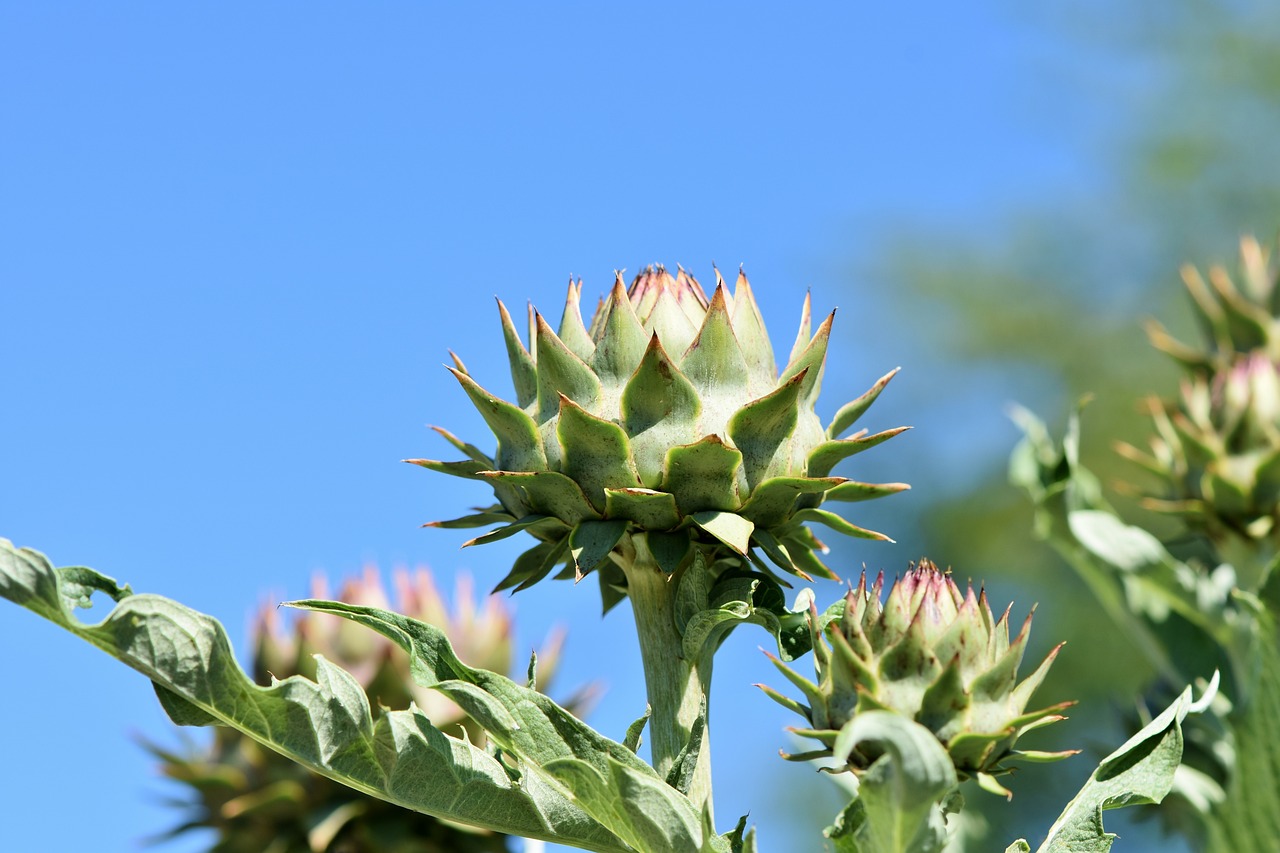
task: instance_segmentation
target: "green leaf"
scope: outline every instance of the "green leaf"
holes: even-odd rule
[[[374,724],[364,692],[351,676],[318,657],[316,682],[296,675],[265,688],[252,683],[236,663],[225,631],[216,620],[161,596],[131,593],[108,578],[86,569],[54,569],[42,555],[0,539],[0,595],[62,626],[151,679],[179,724],[217,720],[319,773],[371,796],[449,820],[587,849],[625,853],[633,849],[589,815],[551,775],[529,765],[518,786],[499,762],[483,750],[437,730],[418,709],[384,712]],[[100,623],[84,625],[71,614],[75,601],[83,598],[85,585],[107,593],[118,602]],[[439,631],[433,634],[436,655],[453,657]],[[681,814],[671,818],[675,823],[696,822],[696,816]],[[657,801],[652,804],[660,821],[666,817]],[[673,811],[680,809],[678,795],[672,792]]]
[[[1217,679],[1216,674],[1205,696],[1195,703],[1189,687],[1167,708],[1117,750],[1103,760],[1079,792],[1051,827],[1037,853],[1105,853],[1109,851],[1116,836],[1103,830],[1103,810],[1145,803],[1159,803],[1172,788],[1175,773],[1182,760],[1183,742],[1181,724],[1188,713],[1201,711],[1208,705],[1216,691]]]
[[[803,509],[796,512],[793,517],[796,521],[811,521],[820,523],[840,533],[854,537],[882,541],[894,542],[891,538],[881,533],[865,529],[854,525],[835,513],[826,510],[816,509]]]
[[[431,429],[441,436],[453,446],[473,460],[481,464],[487,469],[493,468],[495,463],[491,457],[479,450],[476,446],[464,441],[445,429],[437,426],[432,426]]]
[[[499,748],[523,761],[521,768],[529,778],[541,776],[567,793],[576,803],[638,851],[665,851],[695,849],[704,841],[701,821],[687,798],[661,780],[653,769],[623,744],[605,738],[544,695],[497,674],[468,667],[457,658],[441,630],[395,613],[344,603],[307,600],[291,605],[338,615],[376,630],[410,653],[411,671],[417,683],[443,692],[484,728]]]
[[[804,350],[785,367],[779,381],[780,385],[801,376],[799,391],[799,398],[811,409],[819,393],[827,349],[835,314],[834,310],[822,323]]]
[[[566,295],[565,304],[557,334],[558,338],[572,353],[585,362],[591,360],[594,350],[594,343],[583,322],[580,305],[582,285],[581,279],[575,281],[571,279]]]
[[[884,754],[860,777],[856,798],[828,832],[839,852],[858,853],[938,853],[946,843],[945,801],[959,783],[950,757],[930,730],[894,712],[873,710],[859,713],[840,730],[833,747],[835,759],[844,762],[853,750],[864,744],[871,744]]]
[[[733,328],[747,362],[752,386],[767,389],[776,383],[777,369],[772,348],[764,322],[745,273],[740,269],[735,285],[732,314]]]
[[[698,391],[705,412],[724,412],[720,417],[725,419],[746,394],[748,386],[748,370],[744,355],[733,331],[727,304],[727,290],[722,286],[718,286],[713,296],[697,337],[680,359],[679,368]],[[703,424],[703,433],[718,431],[718,426]]]
[[[848,502],[856,502],[878,498],[902,492],[911,489],[907,483],[890,483],[874,484],[850,480],[844,482],[828,491],[824,496],[825,500]]]

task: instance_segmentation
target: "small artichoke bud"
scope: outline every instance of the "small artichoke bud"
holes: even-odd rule
[[[1183,271],[1206,341],[1202,351],[1178,342],[1156,323],[1148,329],[1153,344],[1179,361],[1187,370],[1177,400],[1150,400],[1155,429],[1148,453],[1126,444],[1117,445],[1118,452],[1155,474],[1161,486],[1143,496],[1145,505],[1152,509],[1182,516],[1191,528],[1218,542],[1237,536],[1247,542],[1273,541],[1280,532],[1280,351],[1280,288],[1267,252],[1251,239],[1241,241],[1240,287],[1222,267],[1211,268],[1206,281],[1191,267]]]
[[[963,594],[950,576],[925,559],[894,583],[882,603],[883,573],[868,587],[866,572],[845,597],[843,610],[827,621],[812,607],[809,617],[818,683],[810,681],[770,655],[777,668],[805,694],[803,704],[761,685],[768,696],[805,717],[808,726],[793,731],[821,743],[820,749],[786,757],[795,761],[829,757],[839,730],[860,711],[885,710],[900,714],[930,729],[947,750],[961,778],[977,777],[984,787],[1008,795],[993,777],[1008,770],[1004,763],[1011,759],[1054,760],[1074,753],[1022,752],[1013,747],[1024,732],[1061,719],[1068,702],[1029,712],[1026,708],[1061,646],[1055,647],[1033,673],[1019,682],[1016,675],[1029,638],[1030,614],[1016,636],[1010,640],[1008,609],[996,620],[983,593],[975,594],[971,586]],[[841,769],[860,773],[880,756],[855,751]]]
[[[513,847],[509,836],[465,827],[371,798],[310,771],[230,728],[217,727],[208,746],[191,745],[183,752],[143,743],[161,761],[161,773],[191,789],[178,801],[187,810],[174,835],[197,829],[214,830],[209,849],[224,853],[500,853]],[[351,672],[364,688],[375,716],[384,708],[401,709],[415,702],[438,729],[463,729],[471,743],[482,744],[485,732],[444,696],[414,683],[406,654],[382,635],[335,616],[306,611],[287,621],[274,604],[265,604],[254,619],[252,671],[260,684],[298,674],[315,678],[315,653]],[[472,665],[505,673],[513,669],[511,613],[501,600],[492,597],[477,605],[469,579],[461,576],[450,607],[425,569],[396,572],[394,605],[376,569],[370,568],[342,584],[337,598],[345,602],[396,610],[443,628],[460,657]],[[559,631],[548,638],[538,658],[538,689],[549,685],[563,636]],[[586,688],[563,704],[579,713],[589,703],[593,691]],[[328,580],[319,575],[312,583],[312,598],[330,598]]]

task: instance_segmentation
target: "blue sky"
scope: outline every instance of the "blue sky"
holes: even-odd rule
[[[840,305],[825,415],[896,364],[912,382],[909,328],[894,352],[858,346],[870,296],[842,272],[874,255],[887,231],[927,222],[979,227],[1022,200],[1094,181],[1085,143],[1122,106],[1044,72],[1042,55],[1063,48],[1053,34],[1012,19],[1003,4],[894,8],[892,4],[815,4],[801,11],[764,3],[616,5],[278,4],[258,7],[0,3],[0,278],[0,375],[9,412],[0,421],[0,535],[44,551],[59,565],[83,564],[218,616],[242,648],[247,614],[269,589],[284,598],[302,595],[313,572],[423,563],[447,578],[461,568],[495,583],[517,546],[460,552],[464,535],[418,528],[486,498],[397,460],[452,453],[425,425],[437,423],[486,446],[488,434],[442,366],[451,347],[494,390],[507,388],[493,296],[557,315],[568,276],[583,275],[588,295],[605,291],[616,268],[679,262],[701,277],[745,263],[777,341],[790,341],[806,289],[821,311]],[[0,671],[7,685],[0,711],[7,779],[1,808],[6,850],[128,851],[176,817],[157,803],[166,789],[130,736],[171,737],[146,681],[25,611],[0,607]],[[787,716],[748,685],[776,677],[755,647],[768,638],[742,631],[724,651],[713,706],[721,822],[749,810],[771,850],[788,831],[776,788],[822,791],[803,769],[777,761]],[[617,737],[645,704],[626,608],[600,621],[595,589],[550,584],[515,597],[525,648],[557,622],[571,628],[563,685],[608,672],[609,692],[591,722]],[[866,543],[848,551],[854,562],[897,567],[913,556]]]

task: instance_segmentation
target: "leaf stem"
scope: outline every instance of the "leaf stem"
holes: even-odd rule
[[[686,660],[682,652],[683,641],[676,624],[674,579],[660,567],[650,551],[644,533],[635,533],[625,539],[615,555],[626,576],[639,640],[648,700],[652,713],[649,723],[652,763],[659,774],[666,777],[689,740],[691,730],[709,696],[711,673],[710,661]],[[695,808],[711,814],[712,792],[708,727],[701,741],[695,772],[687,793]]]

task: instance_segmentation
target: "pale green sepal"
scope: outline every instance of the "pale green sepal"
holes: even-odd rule
[[[681,521],[674,497],[669,493],[637,488],[626,489],[605,489],[605,517],[612,519],[623,519],[631,521],[645,530],[667,531],[676,528]]]
[[[739,553],[745,555],[750,547],[751,536],[755,528],[753,523],[740,515],[731,512],[713,511],[691,513],[690,518],[697,526]]]
[[[841,407],[837,412],[827,430],[827,438],[836,439],[853,426],[875,401],[883,390],[901,368],[896,368],[875,382],[872,387],[857,398]]]
[[[675,297],[668,290],[659,290],[651,309],[645,314],[646,307],[643,302],[638,307],[638,313],[647,318],[644,324],[646,331],[656,335],[662,340],[669,352],[679,357],[686,352],[698,335],[698,326],[680,306]]]
[[[911,428],[909,427],[898,427],[870,435],[857,434],[847,439],[835,439],[823,443],[812,451],[807,460],[807,474],[812,477],[828,477],[836,464],[851,456],[875,446]]]
[[[798,357],[794,357],[784,369],[779,381],[780,385],[802,375],[798,397],[811,409],[820,390],[826,354],[835,314],[834,310],[820,325],[812,339]]]
[[[797,407],[805,372],[801,371],[767,395],[744,405],[728,421],[728,435],[743,456],[743,466],[749,490],[755,489],[759,483],[769,477],[785,473],[789,457],[789,440],[795,431],[797,420]]]
[[[795,362],[810,342],[811,336],[811,293],[806,292],[802,307],[801,317],[796,337],[787,360],[788,365]]]
[[[516,489],[532,512],[557,518],[569,525],[573,525],[582,521],[600,518],[600,514],[587,499],[579,485],[567,476],[556,471],[516,472],[501,471],[489,471],[482,474],[482,479]]]
[[[674,495],[680,511],[684,514],[710,510],[735,511],[742,503],[738,496],[738,474],[743,455],[735,448],[728,446],[717,435],[710,435],[695,443],[671,448],[666,454],[665,475],[661,489]]]
[[[603,512],[605,507],[605,489],[640,488],[641,483],[631,456],[629,440],[625,431],[615,423],[590,414],[567,397],[562,397],[557,433],[562,450],[563,472],[577,484],[594,507]]]
[[[591,409],[598,404],[602,391],[599,379],[583,359],[569,348],[550,328],[540,314],[537,319],[538,422],[545,423],[560,412],[562,396],[570,399],[580,406]]]
[[[796,509],[796,498],[802,494],[823,494],[846,482],[844,478],[772,477],[756,486],[738,512],[755,523],[759,527],[774,527],[787,521]]]
[[[1102,762],[1048,831],[1045,841],[1037,849],[1038,853],[1105,853],[1110,850],[1116,835],[1104,831],[1103,810],[1144,803],[1159,803],[1173,786],[1175,773],[1181,762],[1183,747],[1181,724],[1188,713],[1198,713],[1207,707],[1217,689],[1218,677],[1216,672],[1203,697],[1193,702],[1191,688],[1187,688],[1174,702]]]
[[[769,337],[762,317],[745,273],[740,269],[735,285],[732,316],[735,333],[746,359],[753,389],[761,389],[760,394],[776,383],[777,369]]]
[[[534,471],[546,469],[547,463],[537,426],[531,417],[520,408],[495,396],[484,389],[468,376],[456,370],[450,369],[499,441],[495,459],[496,466],[502,470],[519,471]]]
[[[448,520],[429,522],[422,526],[427,527],[449,529],[464,529],[485,526],[492,524],[509,523],[515,521],[515,517],[506,512],[496,511],[487,511]]]
[[[649,338],[634,311],[622,282],[617,279],[606,303],[607,315],[602,328],[594,337],[597,343],[590,363],[597,375],[608,384],[621,385],[633,374],[645,353]]]
[[[638,472],[645,487],[654,488],[661,482],[667,450],[697,440],[697,421],[702,409],[697,390],[672,362],[656,334],[651,337],[639,365],[627,383],[621,398],[622,424],[631,439],[631,448]]]
[[[818,509],[802,509],[795,513],[794,518],[799,521],[811,521],[820,523],[840,533],[854,537],[882,541],[894,542],[891,538],[881,533],[865,529],[852,524],[840,516],[829,511]]]
[[[441,473],[468,479],[482,479],[480,473],[493,467],[474,460],[467,460],[448,462],[426,459],[404,459],[405,463],[412,464]]]
[[[516,592],[525,589],[548,575],[551,571],[565,556],[568,546],[568,533],[557,540],[549,542],[540,542],[517,557],[511,570],[503,580],[493,588],[492,593],[497,593],[514,587]]]
[[[698,391],[703,403],[704,422],[700,428],[704,434],[722,431],[729,413],[746,394],[748,386],[748,372],[745,358],[734,334],[726,302],[727,292],[723,286],[716,289],[697,337],[684,354],[679,365],[680,369]]]
[[[584,362],[589,362],[593,356],[595,345],[582,319],[580,302],[582,289],[582,283],[580,279],[576,281],[571,280],[566,293],[565,305],[557,336],[567,349]],[[542,352],[540,347],[539,358],[541,358]]]
[[[215,619],[157,595],[133,595],[110,579],[86,569],[55,570],[42,555],[0,539],[0,595],[26,607],[103,650],[158,684],[178,723],[202,722],[211,718],[320,773],[371,796],[452,821],[591,850],[632,853],[632,849],[573,802],[562,788],[543,778],[541,772],[527,772],[517,786],[500,763],[483,750],[441,732],[417,709],[384,712],[370,728],[365,704],[354,699],[347,683],[330,668],[321,684],[296,675],[265,688],[252,683],[236,662],[224,629]],[[118,602],[99,624],[83,624],[71,614],[75,602],[84,598],[86,589],[101,590]],[[442,634],[436,638],[437,648],[448,648]]]
[[[579,580],[600,566],[625,533],[628,525],[626,521],[619,520],[583,522],[574,528],[569,537],[569,546],[575,572],[575,580]]]
[[[826,492],[823,499],[828,500],[846,502],[856,502],[878,498],[902,492],[911,488],[907,483],[867,483],[850,480],[846,481]]]
[[[524,517],[505,526],[465,542],[462,547],[469,547],[477,545],[488,544],[507,538],[539,524],[550,525],[557,520],[549,516],[538,514],[532,514]]]
[[[946,820],[949,794],[958,786],[958,779],[949,757],[932,732],[898,714],[886,711],[868,711],[858,714],[840,730],[832,747],[835,759],[842,762],[862,743],[874,743],[884,754],[861,775],[855,800],[842,816],[842,820],[828,830],[828,835],[836,844],[836,850],[860,853],[939,853],[947,841]]]
[[[511,317],[502,301],[498,300],[498,304],[504,339],[507,350],[511,374],[519,406],[526,409],[537,397],[537,378],[535,361],[523,344],[515,327]]]
[[[471,459],[482,464],[487,468],[493,468],[495,464],[494,460],[474,445],[464,441],[444,428],[432,425],[431,429],[441,436],[454,447],[465,454]]]

